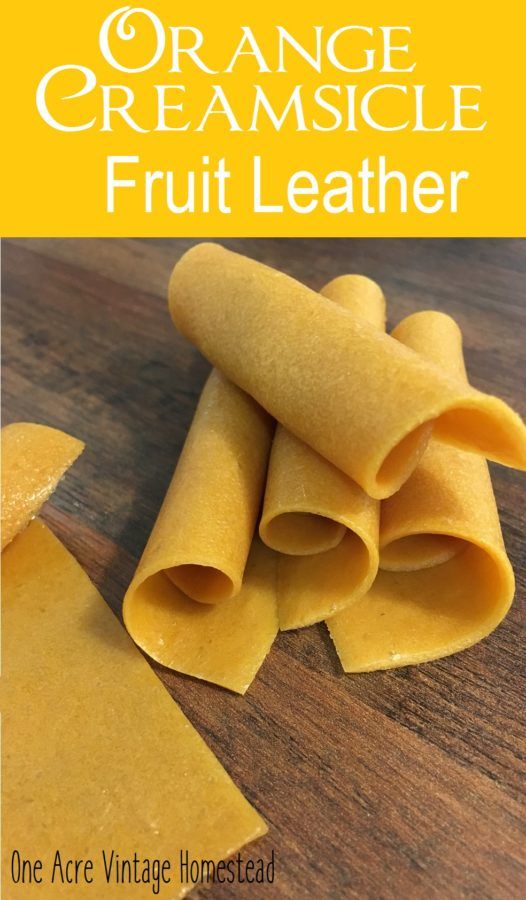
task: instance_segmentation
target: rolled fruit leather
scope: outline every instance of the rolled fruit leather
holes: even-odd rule
[[[204,387],[193,421],[168,491],[133,579],[124,598],[123,619],[130,634],[146,653],[167,667],[245,693],[277,634],[275,555],[256,539],[249,554],[261,503],[274,423],[255,401],[214,369]]]
[[[175,266],[170,279],[169,302],[173,322],[219,370],[258,401],[281,424],[352,478],[371,496],[380,500],[393,494],[409,476],[423,453],[433,427],[443,440],[511,466],[526,468],[526,425],[503,401],[478,391],[442,371],[409,348],[282,273],[214,244],[199,244],[184,254]]]
[[[321,621],[347,605],[367,591],[376,576],[378,559],[379,502],[370,497],[349,477],[305,443],[278,424],[272,446],[260,531],[261,538],[270,546],[284,554],[278,557],[278,611],[280,628],[284,630],[301,627]],[[322,289],[322,294],[352,314],[363,318],[381,330],[385,330],[385,299],[379,285],[360,275],[347,275],[334,279]]]
[[[474,644],[493,631],[507,613],[514,595],[514,577],[505,549],[487,463],[479,456],[456,449],[433,438],[414,473],[397,494],[382,503],[380,534],[380,572],[371,589],[355,604],[327,621],[329,629],[345,672],[358,672],[419,663],[449,655]],[[449,371],[458,379],[467,381],[463,359],[461,333],[453,319],[441,313],[424,311],[404,319],[392,333],[395,338]]]
[[[55,896],[55,889],[26,879],[15,883],[8,877],[14,852],[26,845],[37,858],[52,860],[58,848],[67,848],[68,856],[80,859],[100,857],[101,847],[117,847],[122,858],[132,858],[138,847],[145,858],[169,858],[174,846],[186,847],[191,858],[221,860],[266,831],[266,825],[235,785],[182,713],[125,632],[80,565],[40,519],[32,519],[84,444],[54,428],[19,422],[2,429],[2,522],[11,538],[2,554],[2,676],[0,683],[4,753],[2,772],[2,896],[9,900]],[[123,885],[112,880],[104,889],[105,900],[121,897]],[[189,891],[175,872],[169,896],[180,897]],[[144,898],[144,884],[130,884],[125,887],[126,898]],[[91,897],[90,885],[79,885],[75,896]]]

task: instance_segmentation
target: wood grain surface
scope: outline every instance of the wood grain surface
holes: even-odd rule
[[[276,881],[272,887],[218,886],[199,892],[207,898],[427,898],[512,898],[526,895],[524,806],[525,744],[524,598],[526,585],[524,475],[501,467],[491,466],[506,544],[517,576],[517,596],[510,615],[495,633],[473,649],[434,663],[382,673],[343,676],[324,625],[281,635],[245,698],[153,665],[160,678],[235,780],[269,823],[269,835],[246,851],[254,858],[276,852]],[[4,423],[27,419],[59,427],[83,439],[88,447],[44,510],[43,517],[76,556],[116,613],[152,526],[182,446],[209,365],[172,328],[165,299],[169,270],[192,240],[67,240],[9,240],[3,247]],[[338,273],[359,272],[379,280],[388,297],[390,326],[417,309],[430,307],[451,313],[463,328],[468,367],[474,386],[500,395],[525,416],[526,306],[526,240],[226,240],[224,244],[282,269],[317,289]]]

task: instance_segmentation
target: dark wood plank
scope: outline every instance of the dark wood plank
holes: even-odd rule
[[[441,897],[515,898],[526,891],[524,860],[525,678],[522,648],[525,594],[523,476],[495,465],[492,469],[508,550],[517,574],[517,599],[507,620],[488,640],[457,656],[419,667],[350,677],[342,675],[324,626],[279,636],[254,685],[244,698],[155,666],[159,676],[246,794],[270,822],[269,836],[249,848],[252,858],[277,852],[277,882],[273,888],[215,887],[202,895],[219,899],[230,897],[407,898]],[[58,426],[86,440],[87,449],[45,509],[44,517],[82,563],[116,613],[149,533],[185,437],[208,366],[172,328],[165,305],[166,284],[173,263],[192,240],[15,240],[4,243],[4,421],[31,420]],[[475,386],[500,394],[525,416],[525,324],[526,242],[514,240],[277,240],[243,239],[223,243],[280,268],[316,288],[339,273],[356,271],[378,279],[388,295],[390,324],[417,308],[432,307],[452,313],[463,327],[469,372]]]

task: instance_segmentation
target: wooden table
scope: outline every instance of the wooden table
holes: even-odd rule
[[[506,898],[524,896],[524,782],[524,615],[524,475],[495,465],[492,469],[507,547],[517,575],[517,599],[504,624],[488,640],[459,655],[419,667],[353,676],[343,676],[324,625],[280,635],[248,694],[244,698],[154,665],[161,679],[238,784],[270,824],[268,836],[250,847],[253,858],[276,852],[276,882],[273,888],[213,887],[205,897],[362,898]],[[164,297],[172,265],[191,240],[93,240],[13,240],[4,244],[4,421],[29,420],[55,425],[83,439],[88,446],[42,515],[70,548],[116,612],[153,523],[184,440],[208,366],[171,326]],[[467,362],[474,385],[502,396],[524,415],[526,240],[271,240],[229,240],[224,243],[282,269],[316,288],[338,273],[361,272],[379,280],[388,295],[390,324],[418,308],[431,307],[452,313],[464,330]]]

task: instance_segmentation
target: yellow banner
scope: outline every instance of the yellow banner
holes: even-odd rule
[[[306,4],[269,1],[260,4],[203,2],[188,5],[156,0],[137,6],[97,0],[84,4],[50,0],[45,3],[9,3],[3,15],[3,96],[2,235],[194,236],[263,235],[348,236],[522,236],[525,232],[524,29],[524,3],[390,2]]]

